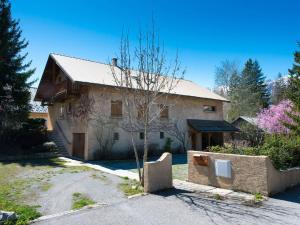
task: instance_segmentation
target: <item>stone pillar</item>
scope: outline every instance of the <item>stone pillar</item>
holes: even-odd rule
[[[170,153],[163,153],[163,155],[156,161],[150,162],[146,162],[144,165],[144,176],[145,174],[144,181],[144,190],[146,193],[150,193],[162,190],[171,188],[173,187],[172,180],[172,154]]]

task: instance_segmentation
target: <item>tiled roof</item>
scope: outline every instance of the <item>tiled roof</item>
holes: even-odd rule
[[[66,74],[73,81],[94,84],[99,84],[111,86],[115,86],[115,81],[113,77],[110,65],[108,64],[101,63],[72,57],[55,54],[50,54],[50,56],[56,63]],[[191,81],[185,80],[180,80],[176,87],[170,93],[179,95],[196,97],[209,99],[213,99],[223,101],[228,101],[228,100],[197,84]],[[117,66],[115,70],[118,70]]]
[[[42,106],[41,103],[41,102],[34,101],[34,98],[36,94],[37,88],[32,87],[30,88],[31,96],[30,102],[32,109],[31,107],[31,112],[40,113],[48,113],[48,108],[46,106]]]

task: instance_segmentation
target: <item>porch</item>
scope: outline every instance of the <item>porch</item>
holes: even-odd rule
[[[218,145],[222,146],[224,143],[224,133],[230,133],[239,132],[239,129],[235,127],[231,124],[223,120],[205,120],[191,119],[187,119],[188,126],[190,127],[191,148],[195,150],[205,150],[209,147]]]

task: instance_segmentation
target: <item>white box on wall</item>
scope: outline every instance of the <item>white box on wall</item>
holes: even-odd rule
[[[231,178],[231,164],[230,160],[215,160],[215,172],[216,176],[228,178]]]

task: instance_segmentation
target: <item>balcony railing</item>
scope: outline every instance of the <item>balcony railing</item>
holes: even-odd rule
[[[55,92],[53,97],[54,99],[58,99],[65,98],[72,95],[76,95],[79,94],[79,85],[75,83],[66,80],[60,83],[56,84],[55,88]]]

